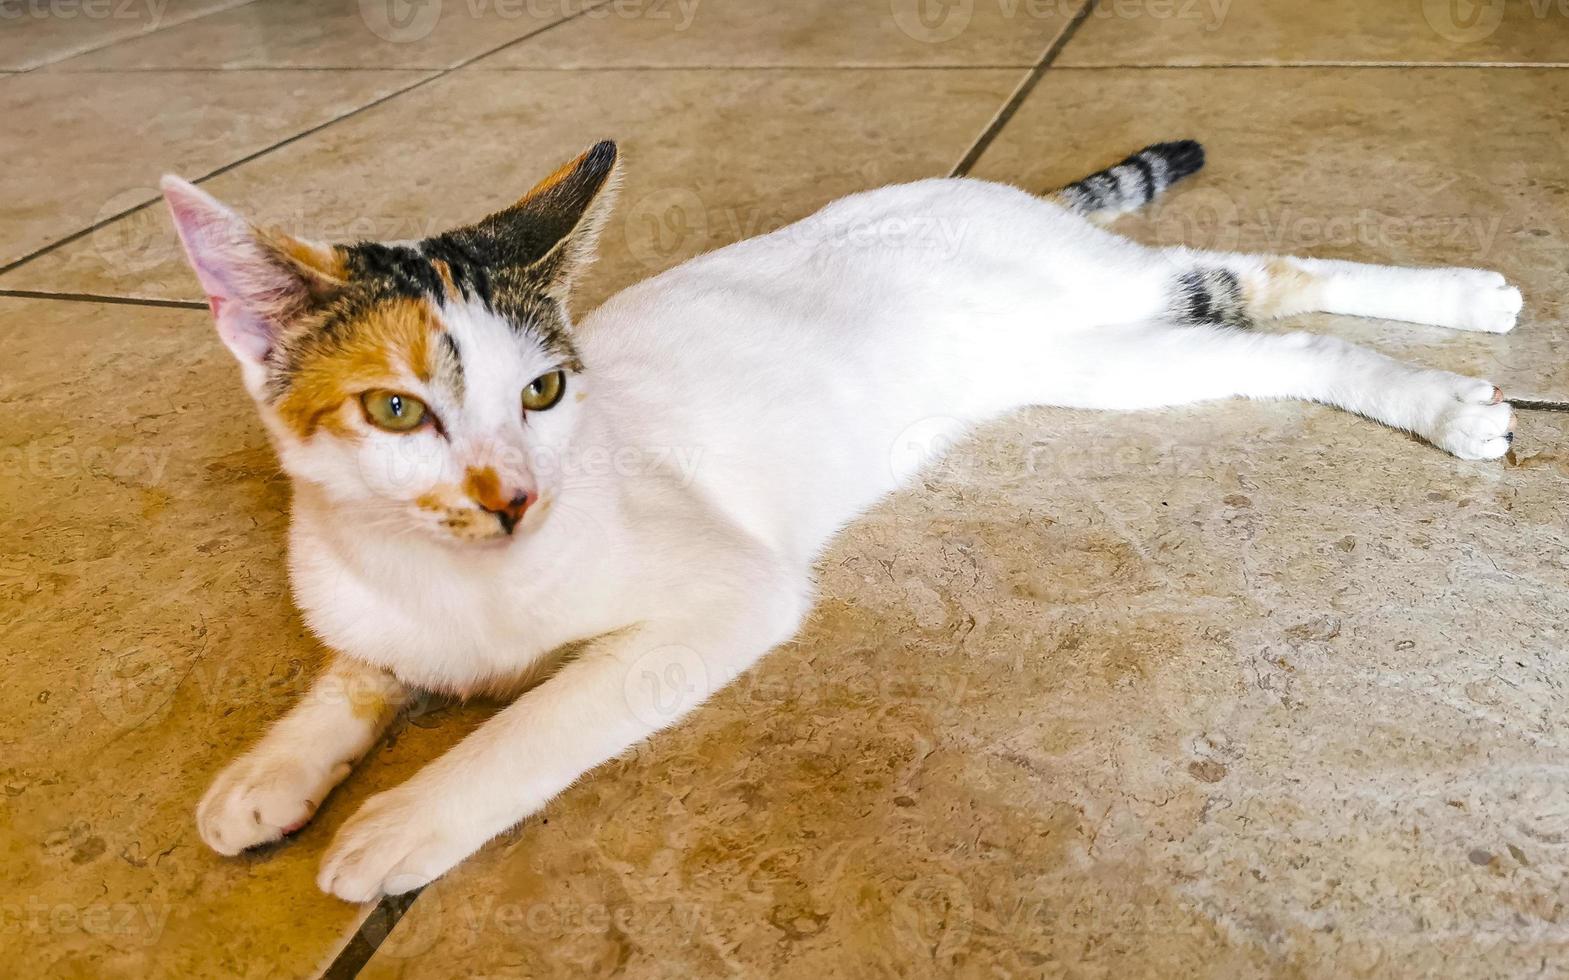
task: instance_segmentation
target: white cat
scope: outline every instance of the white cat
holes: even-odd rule
[[[1250,321],[1312,310],[1502,333],[1514,327],[1522,296],[1493,271],[1417,269],[1140,246],[1091,223],[1140,204],[1203,163],[1197,143],[1161,144],[1044,199],[1006,185],[943,178],[855,194],[783,230],[710,253],[622,292],[575,327],[564,310],[572,279],[589,261],[616,182],[616,147],[601,143],[508,209],[471,226],[424,242],[327,246],[256,228],[192,185],[168,177],[164,185],[183,243],[295,487],[290,557],[296,596],[310,625],[339,656],[305,699],[219,777],[197,809],[201,837],[223,855],[276,839],[305,823],[414,691],[514,693],[555,665],[553,653],[572,644],[561,665],[443,758],[365,806],[343,826],[320,868],[320,887],[355,902],[422,886],[543,805],[580,776],[680,717],[796,631],[811,603],[813,562],[837,531],[910,476],[912,430],[939,446],[970,425],[1030,404],[1133,410],[1235,396],[1320,400],[1414,433],[1466,460],[1502,457],[1512,438],[1512,409],[1490,382],[1410,366],[1326,336],[1250,332]]]

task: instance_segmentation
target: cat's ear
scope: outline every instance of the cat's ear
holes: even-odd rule
[[[619,178],[617,145],[604,140],[545,179],[512,206],[481,221],[474,230],[495,236],[495,246],[509,264],[524,271],[531,285],[559,299],[565,299],[575,279],[592,263],[599,235],[611,211]]]
[[[246,368],[259,368],[288,325],[314,307],[327,301],[344,286],[343,254],[332,247],[257,228],[198,187],[171,175],[163,177],[161,187],[189,262],[207,297],[223,341]]]

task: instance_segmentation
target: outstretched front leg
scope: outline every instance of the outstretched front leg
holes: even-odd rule
[[[1159,252],[1167,264],[1173,314],[1190,322],[1240,323],[1308,312],[1321,312],[1413,322],[1481,332],[1502,333],[1512,330],[1522,307],[1522,295],[1497,272],[1466,268],[1408,268],[1335,260],[1198,251],[1176,247]]]
[[[454,749],[401,786],[372,798],[340,831],[322,863],[317,883],[323,890],[349,901],[362,902],[415,889],[439,877],[490,839],[537,811],[583,774],[674,722],[796,630],[807,606],[805,572],[764,585],[737,608],[692,610],[666,620],[649,622],[601,638],[549,680],[519,698]]]
[[[389,673],[349,657],[338,657],[294,708],[271,728],[261,740],[221,772],[198,806],[196,823],[203,840],[219,854],[233,855],[248,848],[279,839],[308,822],[329,792],[348,775],[354,762],[368,750],[408,699],[409,691]]]

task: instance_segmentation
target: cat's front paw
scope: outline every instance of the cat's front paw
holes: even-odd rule
[[[281,752],[262,747],[237,759],[218,776],[197,807],[197,825],[202,840],[217,853],[230,857],[252,847],[279,839],[306,824],[329,792],[346,777],[351,768],[347,762],[318,766]]]
[[[486,837],[475,839],[463,828],[444,818],[431,798],[406,785],[373,797],[341,828],[322,862],[316,883],[323,891],[351,902],[369,902],[383,895],[399,894],[422,886],[439,877],[483,844]]]

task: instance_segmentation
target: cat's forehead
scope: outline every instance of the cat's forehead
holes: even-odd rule
[[[342,269],[349,288],[318,318],[304,324],[273,354],[270,386],[273,403],[283,421],[304,438],[323,427],[342,429],[341,406],[369,388],[390,387],[435,400],[476,420],[515,408],[517,389],[538,374],[559,367],[582,369],[561,308],[550,296],[462,251],[424,243],[365,243],[341,248]]]
[[[578,354],[566,329],[565,318],[558,304],[543,290],[543,283],[531,280],[526,272],[506,263],[506,256],[493,254],[496,244],[481,236],[456,232],[416,242],[364,242],[342,247],[344,275],[356,291],[369,299],[408,298],[439,304],[468,303],[487,309],[508,321],[517,331],[532,334],[541,346],[572,362]]]

